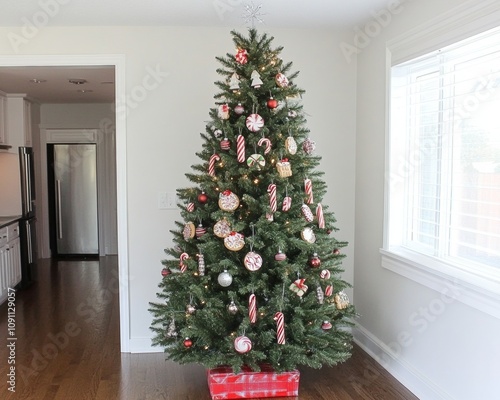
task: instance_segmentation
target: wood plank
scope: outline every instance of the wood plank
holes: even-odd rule
[[[115,399],[136,400],[210,400],[205,370],[200,365],[180,365],[164,359],[164,353],[132,354],[120,354],[118,290],[116,257],[104,257],[96,261],[61,261],[41,260],[39,268],[39,282],[26,290],[18,292],[16,296],[16,394],[9,393],[5,379],[0,380],[0,397],[5,399],[78,400],[86,399],[109,400]],[[317,370],[302,367],[299,393],[301,400],[419,400],[356,345],[352,357],[346,362],[338,366]],[[7,335],[7,307],[4,303],[0,308],[0,335]],[[0,360],[8,360],[8,355],[6,346],[0,346]],[[4,378],[8,371],[8,363],[1,361],[0,373]],[[297,399],[289,397],[282,400]]]

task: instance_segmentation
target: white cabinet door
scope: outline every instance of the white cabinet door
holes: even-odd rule
[[[7,299],[8,289],[8,250],[9,245],[0,246],[0,303],[2,303]]]
[[[8,151],[17,154],[19,146],[31,146],[32,140],[32,126],[31,103],[21,94],[8,94],[6,97],[7,105],[6,110],[7,114],[6,135],[6,144],[7,144],[13,147]]]
[[[21,281],[21,259],[20,242],[20,238],[18,237],[9,242],[8,251],[8,258],[9,278],[8,287],[13,288]]]
[[[24,100],[23,104],[24,120],[24,145],[28,147],[32,147],[32,129],[31,108],[31,104],[28,100]]]

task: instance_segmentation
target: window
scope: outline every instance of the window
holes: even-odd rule
[[[391,68],[391,92],[388,193],[388,232],[385,249],[409,257],[435,269],[439,272],[452,271],[453,277],[462,272],[500,280],[500,29],[495,29]]]

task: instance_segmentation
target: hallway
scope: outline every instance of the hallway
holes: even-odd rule
[[[12,332],[17,340],[8,339],[7,344],[15,343],[14,351],[5,346],[0,347],[0,397],[8,399],[51,400],[115,399],[132,400],[146,399],[191,400],[210,400],[204,368],[197,365],[180,365],[165,360],[163,353],[137,354],[121,354],[119,342],[119,317],[118,300],[119,286],[116,256],[107,256],[98,260],[80,261],[62,261],[40,260],[38,283],[15,294],[15,330],[11,331],[7,323],[7,302],[0,306],[0,337],[5,338]],[[348,362],[337,367],[319,370],[301,369],[301,380],[299,392],[301,400],[353,400],[357,399],[412,400],[417,399],[382,369],[356,345],[353,356]],[[9,371],[8,357],[15,358],[15,393],[9,392],[6,378]]]

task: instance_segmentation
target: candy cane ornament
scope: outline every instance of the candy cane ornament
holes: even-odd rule
[[[267,155],[271,150],[272,144],[270,140],[270,139],[263,137],[257,142],[258,146],[262,146],[265,145],[264,155]]]
[[[237,136],[237,161],[241,163],[245,162],[245,140],[244,136],[240,134],[240,135]]]
[[[215,163],[218,161],[220,161],[220,157],[218,154],[214,153],[210,158],[208,168],[208,173],[209,175],[214,177],[215,175]]]
[[[275,312],[274,320],[276,321],[277,325],[277,343],[281,345],[286,343],[285,342],[285,335],[284,318],[284,314],[281,312],[277,312],[276,314]]]
[[[185,252],[184,252],[180,255],[179,259],[180,263],[179,262],[181,272],[183,273],[186,272],[187,268],[187,265],[183,262],[189,258],[189,255]]]
[[[321,203],[318,203],[316,210],[316,215],[318,223],[318,227],[321,229],[324,229],[325,227],[325,221],[323,213],[323,209]]]
[[[249,298],[249,317],[251,324],[256,323],[257,317],[256,298],[255,294],[252,293]]]
[[[312,204],[313,202],[313,197],[312,182],[310,179],[306,178],[304,181],[304,186],[305,194],[307,195],[306,204]]]
[[[267,190],[270,196],[269,201],[270,206],[273,213],[277,211],[277,195],[276,190],[277,192],[276,184],[271,184],[268,186],[268,190]]]

